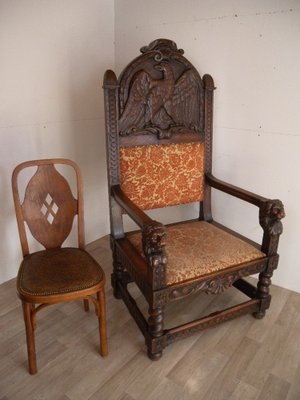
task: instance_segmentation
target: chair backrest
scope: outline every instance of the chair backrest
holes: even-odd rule
[[[104,80],[104,87],[106,99],[106,115],[108,139],[109,177],[110,185],[119,184],[130,199],[143,210],[204,200],[204,174],[211,169],[212,96],[214,87],[212,78],[207,74],[202,79],[194,67],[183,55],[183,50],[178,50],[174,42],[164,39],[159,39],[141,49],[142,55],[133,60],[124,70],[117,81],[112,71],[107,71]]]
[[[35,160],[22,163],[14,169],[12,177],[12,187],[17,220],[22,250],[24,256],[29,253],[28,241],[25,226],[26,223],[33,237],[47,249],[60,248],[70,233],[72,228],[74,217],[78,214],[78,246],[84,249],[84,227],[83,204],[82,183],[81,174],[79,168],[73,161],[64,159],[46,159],[44,160]],[[77,198],[74,199],[70,186],[65,177],[62,176],[54,166],[59,164],[68,165],[73,169],[76,175],[76,184]],[[37,167],[36,171],[29,181],[25,189],[24,201],[21,204],[18,181],[19,173],[23,170],[30,167]]]

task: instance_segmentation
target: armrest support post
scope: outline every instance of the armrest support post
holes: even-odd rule
[[[250,203],[259,207],[266,201],[268,200],[267,198],[263,197],[251,192],[245,190],[238,187],[225,182],[216,178],[211,174],[210,173],[205,175],[206,181],[210,186],[217,189]]]
[[[276,254],[278,245],[279,237],[282,232],[282,226],[281,219],[285,217],[284,207],[281,201],[277,199],[271,200],[222,181],[214,177],[211,173],[205,174],[206,181],[210,186],[222,191],[256,206],[259,207],[259,222],[264,232],[261,250],[268,256],[272,256]]]
[[[111,188],[111,194],[114,199],[129,216],[139,227],[143,229],[143,227],[153,221],[152,220],[147,214],[146,214],[129,199],[123,191],[120,186],[121,185],[113,185]]]
[[[149,271],[149,279],[152,285],[153,289],[158,289],[165,286],[165,277],[167,260],[165,246],[166,230],[163,224],[153,220],[131,201],[122,190],[118,184],[111,187],[111,194],[114,199],[129,216],[142,230],[142,241],[143,249],[148,265],[151,267]]]
[[[272,256],[276,254],[278,245],[279,237],[283,230],[281,219],[285,217],[284,207],[281,201],[277,199],[273,200],[267,200],[260,206],[259,213],[259,222],[264,231],[262,246],[262,251],[268,255],[268,256]]]
[[[149,278],[152,283],[153,289],[157,289],[161,288],[165,286],[166,280],[166,271],[167,259],[165,247],[166,231],[164,226],[160,223],[156,221],[152,221],[146,225],[142,231],[142,241],[144,253],[146,257],[148,264],[152,267],[149,271]]]

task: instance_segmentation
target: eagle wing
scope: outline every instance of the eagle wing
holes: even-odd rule
[[[145,118],[147,98],[149,92],[152,79],[148,73],[144,71],[140,71],[134,75],[130,89],[128,98],[123,112],[120,118],[119,123],[119,130],[121,135],[126,134],[131,131],[137,130],[143,128],[145,124]]]
[[[171,114],[176,124],[179,124],[189,128],[199,129],[200,117],[200,92],[199,79],[196,75],[194,71],[189,69],[182,74],[177,80],[174,87],[173,95],[171,101]]]

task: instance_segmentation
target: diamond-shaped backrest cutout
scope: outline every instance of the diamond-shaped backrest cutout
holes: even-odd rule
[[[45,199],[45,201],[49,206],[51,204],[52,200],[52,198],[50,194],[48,193]]]
[[[59,209],[58,205],[55,202],[49,193],[48,193],[41,208],[41,212],[45,217],[48,222],[48,223],[52,224]]]

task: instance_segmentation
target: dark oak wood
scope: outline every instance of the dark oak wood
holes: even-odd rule
[[[208,184],[212,187],[217,189],[243,200],[259,207],[267,201],[267,199],[263,197],[237,187],[237,186],[232,185],[225,182],[216,178],[211,174],[207,172],[206,176],[206,180]]]
[[[22,302],[24,319],[26,331],[29,371],[31,375],[37,373],[37,368],[34,332],[36,328],[36,315],[39,311],[52,304],[79,299],[83,299],[85,312],[89,310],[89,301],[93,302],[99,322],[100,348],[100,355],[107,356],[105,301],[104,287],[105,283],[105,275],[99,264],[85,251],[82,178],[79,168],[73,161],[62,159],[49,159],[24,162],[16,167],[12,176],[12,185],[14,201],[23,256],[17,279],[17,292]],[[76,173],[77,198],[74,198],[68,182],[56,169],[54,165],[64,165],[70,167]],[[36,171],[29,181],[26,187],[24,201],[20,200],[18,180],[20,172],[32,166],[37,167]],[[77,216],[78,234],[78,248],[62,248],[63,243],[70,233],[75,215]],[[33,237],[46,249],[38,252],[30,252],[25,226],[26,223]]]
[[[117,203],[121,206],[124,211],[128,214],[139,227],[143,228],[148,224],[152,222],[152,219],[138,207],[130,200],[122,190],[120,186],[121,185],[114,185],[111,189],[112,195]]]
[[[269,291],[273,270],[277,268],[278,260],[277,250],[279,237],[282,232],[281,220],[284,216],[283,204],[278,200],[271,200],[217,179],[212,174],[213,93],[215,89],[213,78],[207,74],[201,77],[194,67],[183,55],[183,50],[177,48],[176,42],[165,39],[157,39],[141,49],[142,54],[136,58],[124,69],[119,78],[110,70],[106,72],[103,83],[105,104],[108,172],[111,229],[111,246],[113,254],[113,265],[112,282],[115,298],[122,298],[145,338],[149,357],[155,361],[161,357],[163,348],[178,339],[186,337],[193,333],[247,313],[252,313],[257,318],[263,317],[270,304],[271,298]],[[229,268],[170,285],[167,283],[166,274],[168,263],[166,247],[166,237],[167,227],[151,218],[129,198],[123,190],[120,168],[120,148],[126,149],[137,146],[163,146],[180,143],[196,143],[204,143],[203,194],[199,203],[199,220],[209,222],[231,235],[235,236],[262,251],[265,255],[258,259],[229,267]],[[209,294],[217,295],[232,286],[243,292],[250,300],[183,325],[165,331],[164,326],[165,306],[170,302],[177,301],[194,293],[204,291]],[[213,221],[211,206],[211,188],[222,191],[259,207],[258,222],[264,231],[262,243],[258,244],[227,228]],[[122,216],[125,212],[141,229],[143,255],[139,254],[127,238],[124,229]],[[148,319],[145,318],[127,288],[129,282],[135,282],[149,304]],[[244,278],[260,272],[257,289],[249,284]]]

